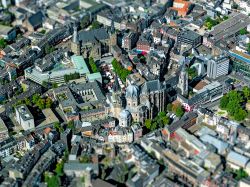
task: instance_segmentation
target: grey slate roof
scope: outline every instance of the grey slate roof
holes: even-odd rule
[[[42,12],[40,11],[34,14],[28,18],[29,23],[34,27],[36,27],[42,24],[44,16]]]
[[[87,42],[92,42],[98,40],[98,41],[102,40],[109,39],[109,36],[107,32],[104,28],[99,28],[101,29],[98,29],[86,31],[83,30],[78,33],[78,40],[84,43]]]
[[[161,82],[157,79],[155,80],[153,80],[145,82],[145,83],[142,87],[142,93],[145,93],[157,91],[162,89],[163,88]]]

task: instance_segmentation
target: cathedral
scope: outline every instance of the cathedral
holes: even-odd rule
[[[92,57],[96,59],[100,59],[103,54],[108,53],[110,52],[111,46],[113,46],[117,44],[117,36],[115,31],[111,25],[111,28],[109,29],[102,28],[98,29],[90,30],[88,31],[82,30],[78,32],[76,26],[74,26],[74,30],[72,39],[71,44],[71,50],[74,54],[79,55],[83,55],[84,58],[87,58]]]
[[[109,98],[107,103],[109,103],[109,115],[117,118],[123,126],[127,126],[123,124],[130,124],[130,121],[144,123],[146,119],[153,119],[160,112],[165,110],[168,102],[168,93],[169,89],[164,82],[160,82],[157,78],[156,80],[147,81],[140,87],[134,84],[129,84],[127,88],[126,87],[125,97],[122,96],[123,93],[117,91],[112,94]],[[127,123],[126,121],[127,118]]]

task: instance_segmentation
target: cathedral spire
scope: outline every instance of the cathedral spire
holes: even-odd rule
[[[73,34],[73,41],[74,43],[78,43],[78,33],[76,23],[73,28],[74,29]]]
[[[111,27],[111,31],[110,29],[111,34],[114,34],[115,32],[114,20],[112,18]]]

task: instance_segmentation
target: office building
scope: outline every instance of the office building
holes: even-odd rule
[[[17,122],[21,125],[24,130],[29,130],[35,128],[34,118],[30,111],[26,105],[20,105],[18,106],[17,106],[15,110],[16,114],[16,118]]]
[[[250,55],[246,53],[241,52],[236,50],[231,50],[233,51],[229,51],[229,53],[233,63],[232,64],[233,71],[237,72],[238,73],[247,77],[250,77]]]
[[[212,102],[219,99],[223,96],[224,86],[220,83],[217,81],[214,82],[204,87],[196,93],[193,97],[189,98],[184,98],[183,96],[179,95],[178,94],[178,98],[182,103],[182,104],[186,111],[190,111],[201,104]]]
[[[215,79],[221,76],[226,75],[228,74],[229,68],[229,59],[227,57],[223,56],[219,57],[215,57],[214,59],[210,59],[207,64],[207,76],[210,78]]]
[[[177,37],[177,41],[178,45],[183,45],[181,44],[188,45],[192,45],[190,46],[195,47],[201,44],[202,40],[202,37],[200,35],[193,31],[189,30],[184,30],[180,32],[179,32]]]

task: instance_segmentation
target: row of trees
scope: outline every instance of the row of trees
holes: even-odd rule
[[[240,121],[244,120],[247,116],[248,113],[247,112],[244,108],[245,104],[250,101],[250,88],[246,87],[243,87],[242,91],[239,91],[233,90],[229,92],[221,98],[220,103],[220,108],[227,111],[229,115],[230,116],[234,119],[238,121]]]
[[[114,58],[112,61],[112,65],[114,69],[115,73],[117,73],[117,74],[124,83],[126,81],[126,77],[132,72],[127,69],[123,68],[121,64]]]
[[[43,87],[48,88],[52,88],[50,87],[54,88],[57,88],[58,86],[58,84],[54,82],[52,83],[44,81],[43,80],[42,85]]]
[[[80,78],[80,74],[78,73],[72,73],[74,74],[64,75],[64,78],[65,82],[69,82],[71,80],[79,79]]]
[[[44,98],[43,98],[38,94],[34,94],[32,97],[32,98],[33,99],[27,98],[23,100],[19,100],[16,104],[15,106],[17,106],[21,104],[25,104],[29,106],[33,106],[33,105],[37,106],[40,110],[42,110],[46,108],[51,108],[51,107],[53,103],[52,99],[48,97]]]
[[[146,128],[150,130],[151,131],[152,131],[158,128],[161,128],[170,123],[170,119],[169,118],[166,114],[166,112],[159,112],[159,113],[153,120],[149,119],[145,120],[145,124]]]
[[[96,64],[92,56],[91,58],[90,56],[89,61],[89,65],[91,69],[92,73],[100,72],[99,71],[99,69]]]

